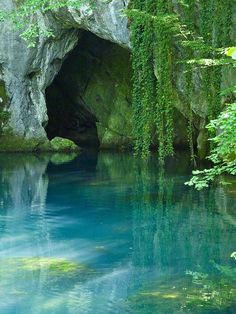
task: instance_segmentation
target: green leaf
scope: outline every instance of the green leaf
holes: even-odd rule
[[[236,47],[231,47],[226,50],[226,55],[233,58],[234,59],[236,59]]]

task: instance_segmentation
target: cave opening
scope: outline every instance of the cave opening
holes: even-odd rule
[[[80,37],[76,46],[68,55],[65,59],[60,70],[50,86],[46,90],[46,101],[48,118],[48,122],[45,128],[49,141],[55,137],[60,137],[70,139],[79,146],[83,148],[104,149],[129,149],[133,146],[132,127],[132,118],[133,114],[132,101],[132,86],[131,82],[132,70],[129,50],[107,40],[102,39],[88,31],[81,31]],[[183,149],[189,147],[188,140],[188,122],[184,115],[175,109],[174,112],[175,134],[174,143],[175,147]],[[157,144],[156,140],[154,136],[152,149],[156,149]],[[197,141],[194,133],[194,144]]]
[[[46,101],[48,118],[48,122],[45,128],[49,141],[57,136],[69,139],[82,148],[93,148],[98,149],[100,144],[97,127],[98,118],[91,108],[90,104],[86,101],[84,97],[86,90],[93,75],[94,70],[101,64],[103,57],[105,51],[116,45],[94,35],[90,32],[84,31],[76,46],[65,59],[59,72],[54,79],[52,83],[46,90]]]

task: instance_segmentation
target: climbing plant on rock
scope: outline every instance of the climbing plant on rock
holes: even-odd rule
[[[170,0],[160,0],[156,1],[148,0],[144,2],[139,0],[132,0],[128,15],[131,21],[131,39],[133,50],[132,67],[133,65],[133,93],[134,121],[135,152],[145,157],[149,154],[150,148],[156,129],[159,146],[159,158],[163,161],[166,156],[173,154],[173,88],[172,84],[173,64],[173,48],[172,41],[173,33],[179,25],[177,16],[172,13],[172,5]]]
[[[222,47],[228,45],[230,38],[232,11],[232,4],[230,0],[223,1],[217,0],[199,1],[200,7],[192,0],[181,0],[174,9],[171,0],[144,1],[138,0],[132,0],[128,13],[130,19],[131,37],[133,52],[132,62],[133,68],[133,95],[135,152],[145,157],[149,154],[150,148],[153,142],[153,136],[156,131],[159,147],[159,158],[163,161],[165,157],[173,154],[173,109],[175,101],[174,96],[173,76],[174,70],[174,36],[178,34],[183,48],[186,61],[185,92],[189,108],[188,118],[189,122],[189,138],[191,155],[194,156],[193,133],[193,122],[192,93],[193,87],[192,64],[204,65],[201,71],[203,88],[208,104],[208,120],[215,118],[221,110],[221,99],[220,95],[222,76]],[[207,60],[215,60],[208,66]]]
[[[219,53],[219,47],[225,47],[230,45],[230,37],[232,14],[232,2],[229,0],[222,1],[220,0],[214,0],[208,1],[200,0],[200,34],[202,37],[205,44],[210,48],[207,54],[207,58],[218,59],[222,57]],[[203,77],[203,85],[208,103],[208,114],[209,120],[216,118],[219,114],[222,108],[221,103],[221,96],[220,96],[222,76],[222,65],[219,64],[218,66],[209,67],[205,67],[202,73]],[[204,51],[202,57],[206,57],[206,53]]]
[[[193,123],[193,110],[192,106],[193,88],[194,90],[193,81],[193,66],[190,64],[186,63],[185,66],[185,87],[186,103],[188,110],[188,138],[191,157],[192,160],[195,160],[194,144],[193,133],[194,128]],[[185,23],[187,31],[189,31],[190,35],[194,33],[195,8],[195,0],[186,0],[186,2],[181,4],[185,4],[183,7],[183,22]],[[188,47],[187,46],[184,50],[184,57],[187,61],[192,59],[194,58],[194,54],[193,50]]]

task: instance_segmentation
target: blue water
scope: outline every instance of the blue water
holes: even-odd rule
[[[160,314],[183,313],[216,313],[227,314],[236,313],[235,301],[235,261],[230,256],[236,249],[235,237],[236,223],[236,189],[232,186],[221,187],[217,186],[199,193],[183,184],[189,178],[191,168],[187,155],[178,155],[167,163],[164,170],[159,167],[155,155],[148,163],[134,158],[131,154],[102,153],[98,154],[84,154],[80,156],[42,155],[0,155],[0,314],[19,314],[53,313],[60,314],[156,313]]]

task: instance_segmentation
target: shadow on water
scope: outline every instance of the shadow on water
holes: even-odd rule
[[[181,154],[168,161],[164,170],[159,166],[155,155],[148,163],[135,158],[130,154],[106,153],[94,154],[88,153],[79,155],[0,155],[0,292],[2,297],[0,301],[0,313],[61,313],[158,313],[162,314],[183,313],[234,314],[236,310],[234,302],[236,294],[235,279],[235,262],[230,256],[235,249],[235,196],[223,188],[217,186],[199,193],[183,185],[191,173],[188,156]]]

